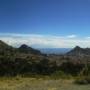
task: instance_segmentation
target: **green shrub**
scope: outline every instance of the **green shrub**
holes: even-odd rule
[[[90,85],[90,76],[87,76],[86,79]]]
[[[84,79],[78,79],[80,80],[75,80],[75,83],[78,84],[83,85],[88,84],[88,81]]]
[[[72,76],[68,74],[69,75],[66,74],[62,71],[58,71],[54,72],[51,76],[52,78],[57,79],[61,78],[62,79],[68,79],[72,78]]]
[[[84,77],[86,76],[82,77],[80,77],[75,80],[75,83],[78,84],[83,85],[90,84],[90,76],[88,77],[89,76]]]

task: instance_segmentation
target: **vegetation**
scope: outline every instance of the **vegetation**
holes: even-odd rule
[[[90,84],[90,58],[89,53],[88,53],[90,49],[89,50],[85,49],[85,55],[83,49],[78,47],[77,47],[72,50],[68,53],[64,55],[49,55],[43,54],[38,50],[32,48],[24,44],[25,45],[22,45],[18,48],[14,48],[1,41],[0,42],[0,76],[10,77],[22,76],[25,77],[36,77],[47,76],[53,79],[57,80],[62,78],[65,79],[76,78],[75,83],[80,84]]]
[[[65,79],[61,80],[63,79],[56,79],[58,80],[47,78],[48,77],[44,78],[45,77],[41,78],[32,78],[28,77],[30,78],[26,77],[27,78],[23,77],[23,78],[19,76],[15,77],[11,78],[12,77],[7,78],[3,77],[4,78],[0,78],[0,90],[90,90],[90,85],[78,85],[73,83],[73,79],[68,79],[70,80]]]

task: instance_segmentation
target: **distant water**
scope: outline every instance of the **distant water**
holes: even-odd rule
[[[39,49],[42,53],[49,54],[64,54],[70,51],[72,49],[70,48],[39,48]]]

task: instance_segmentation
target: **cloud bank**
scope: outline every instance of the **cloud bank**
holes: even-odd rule
[[[90,37],[88,36],[89,37],[85,37],[81,38],[76,35],[70,35],[64,36],[60,36],[46,35],[32,34],[12,34],[6,33],[8,34],[2,34],[1,32],[0,36],[0,40],[2,40],[10,45],[19,47],[21,44],[26,44],[33,47],[38,48],[71,48],[77,46],[77,45],[83,47],[90,47]]]

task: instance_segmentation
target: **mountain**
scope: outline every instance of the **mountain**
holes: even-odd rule
[[[15,51],[15,47],[14,49],[12,46],[10,46],[4,42],[0,40],[0,54],[9,54],[14,52]]]
[[[9,48],[13,48],[4,42],[0,40],[0,49]]]
[[[18,48],[18,50],[19,52],[29,54],[41,54],[41,52],[40,51],[30,47],[28,45],[24,44],[22,45]]]
[[[5,55],[3,54],[8,55],[9,54],[10,56],[13,52],[13,54],[19,53],[18,54],[26,53],[24,54],[41,54],[41,52],[40,51],[30,47],[24,44],[19,47],[20,48],[15,48],[11,46],[0,40],[0,55]]]
[[[76,55],[81,56],[86,55],[90,55],[90,48],[82,48],[78,46],[76,46],[76,47],[67,53],[67,55],[71,55],[78,56]]]
[[[39,48],[39,49],[42,53],[49,54],[64,54],[70,51],[72,49],[70,48]]]

